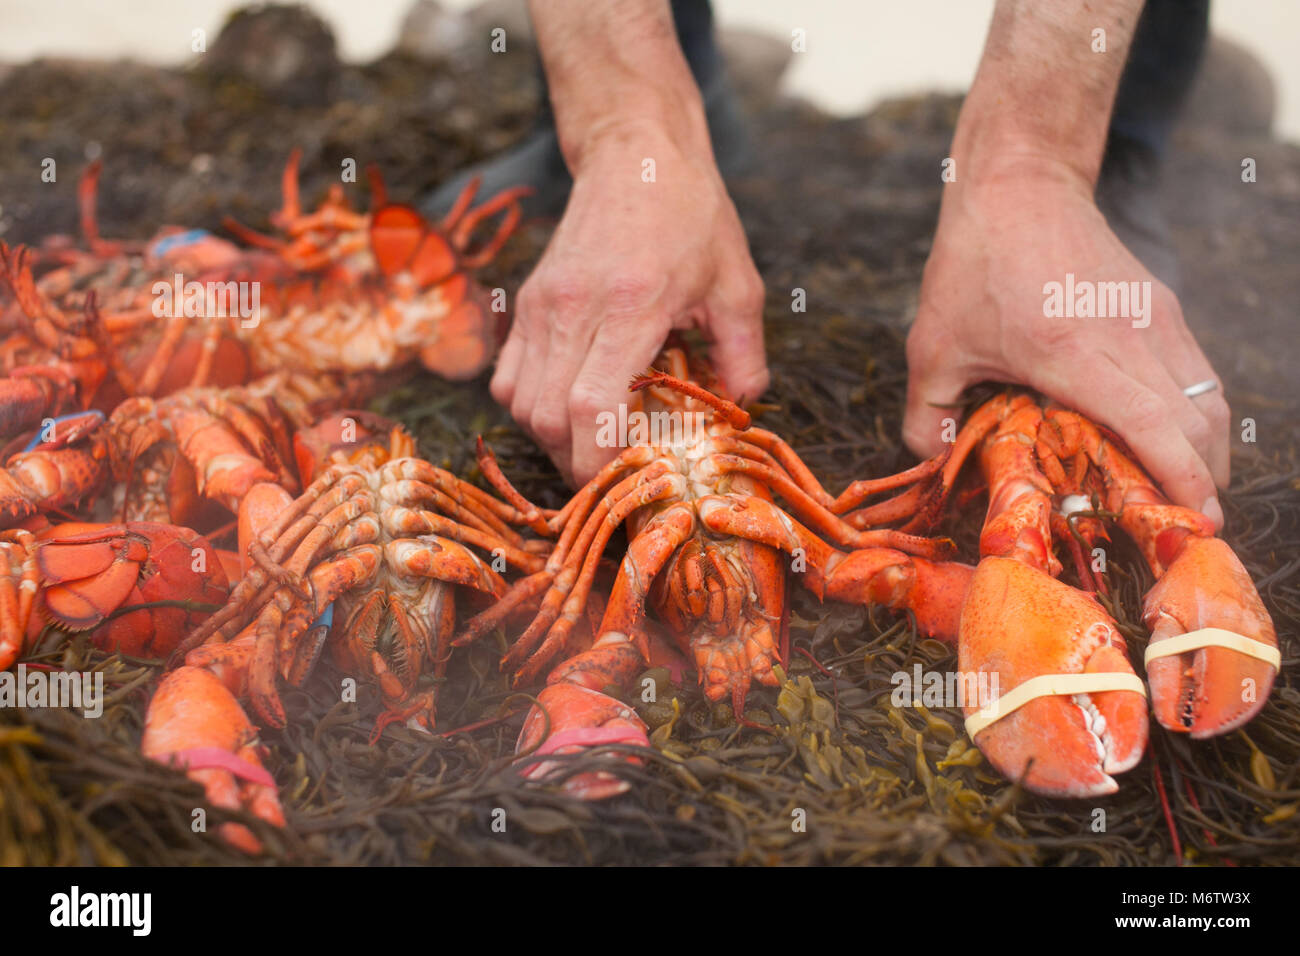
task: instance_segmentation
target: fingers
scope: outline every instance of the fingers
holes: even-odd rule
[[[566,322],[565,316],[554,312],[548,319],[549,335],[545,359],[539,366],[542,383],[528,409],[527,427],[544,450],[566,476],[571,473],[572,447],[569,401],[571,388],[585,360],[590,343],[590,335],[587,331],[594,323],[579,321]]]
[[[602,428],[601,412],[616,412],[619,404],[628,401],[628,385],[633,376],[649,367],[662,347],[665,334],[662,324],[649,317],[615,323],[607,322],[598,330],[584,363],[569,392],[569,411],[572,434],[572,481],[578,486],[584,485],[609,461],[621,451],[618,441],[611,441],[608,428]]]
[[[1219,381],[1218,377],[1183,320],[1180,306],[1170,292],[1168,302],[1169,320],[1160,323],[1161,341],[1155,351],[1180,391],[1186,387],[1206,381]],[[1226,488],[1230,478],[1230,412],[1221,387],[1187,400],[1207,424],[1201,435],[1188,434],[1193,445],[1205,460],[1216,483],[1221,488]]]
[[[546,385],[545,362],[549,347],[550,335],[548,320],[551,311],[547,297],[540,293],[534,284],[536,276],[530,278],[520,292],[516,314],[507,346],[503,352],[502,368],[506,357],[512,362],[514,375],[512,388],[506,384],[501,367],[493,380],[494,397],[496,393],[498,377],[502,377],[501,391],[504,395],[509,390],[508,405],[511,415],[524,430],[532,434],[531,414],[539,394]],[[506,351],[511,348],[517,349],[517,353],[506,356]]]
[[[930,458],[942,452],[945,446],[943,434],[945,419],[955,419],[959,414],[958,404],[963,390],[972,383],[967,365],[960,359],[957,348],[937,342],[925,332],[925,326],[919,313],[905,344],[909,373],[906,405],[903,428],[903,438],[909,449],[922,458]]]
[[[506,341],[499,355],[495,369],[490,382],[490,391],[494,399],[503,407],[510,408],[517,385],[517,380],[526,349],[523,334],[518,323],[514,323],[511,327]]]
[[[1227,489],[1231,477],[1230,454],[1230,409],[1223,395],[1221,385],[1212,392],[1202,394],[1190,399],[1193,405],[1201,411],[1210,427],[1209,446],[1203,453],[1218,488]],[[1187,384],[1193,384],[1211,379],[1218,381],[1217,376],[1211,371],[1203,377]]]
[[[654,271],[630,271],[594,286],[584,278],[548,276],[521,291],[519,317],[523,327],[519,358],[506,356],[518,364],[510,408],[512,416],[542,447],[568,481],[575,480],[575,443],[582,445],[580,475],[594,462],[593,474],[614,452],[594,449],[596,415],[626,401],[630,376],[650,366],[670,326],[661,300],[669,282],[644,279]],[[576,381],[584,370],[589,378],[575,396]],[[603,344],[592,355],[596,340]],[[576,413],[585,419],[574,423]]]
[[[766,292],[753,264],[747,260],[744,264],[720,277],[715,294],[710,298],[704,330],[713,344],[710,356],[728,394],[741,403],[758,398],[768,388],[769,376],[765,353],[762,312]]]
[[[1224,408],[1224,419],[1217,435],[1215,429],[1202,408],[1185,394],[1182,387],[1168,369],[1145,350],[1136,350],[1120,357],[1116,362],[1128,376],[1149,388],[1163,401],[1170,424],[1179,430],[1205,466],[1215,485],[1219,483],[1211,465],[1211,449],[1217,436],[1223,446],[1222,453],[1226,455],[1226,404]],[[1195,504],[1187,505],[1202,510],[1203,498]]]
[[[1176,422],[1168,399],[1132,376],[1107,356],[1097,356],[1088,369],[1089,387],[1080,389],[1076,377],[1056,368],[1043,368],[1031,384],[1050,397],[1115,430],[1126,442],[1169,497],[1178,504],[1200,511],[1221,527],[1223,520],[1213,480],[1205,462]]]

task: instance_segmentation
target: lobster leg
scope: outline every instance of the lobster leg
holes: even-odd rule
[[[630,708],[605,694],[604,688],[623,686],[649,661],[650,649],[643,619],[647,587],[694,529],[694,516],[688,507],[675,507],[656,515],[630,544],[598,631],[600,635],[591,648],[562,663],[551,672],[537,706],[530,712],[519,739],[516,752],[571,753],[587,747],[611,743],[628,743],[648,747],[645,725]],[[564,788],[586,799],[600,799],[626,791],[627,783],[604,771],[576,775],[567,780]],[[555,764],[543,761],[530,767],[524,775],[536,779],[549,775]]]
[[[705,496],[698,503],[702,523],[713,533],[747,538],[801,558],[805,566],[800,581],[817,596],[858,604],[879,604],[897,610],[912,610],[922,633],[949,641],[956,640],[960,611],[973,569],[953,562],[933,562],[889,548],[873,547],[846,553],[834,549],[768,501],[737,496]]]
[[[653,502],[681,498],[684,493],[685,478],[677,474],[667,474],[630,491],[611,506],[594,531],[590,546],[574,555],[583,554],[583,561],[571,593],[564,601],[558,617],[547,629],[545,640],[534,652],[534,646],[541,633],[541,627],[532,627],[517,641],[503,661],[503,668],[519,668],[515,681],[516,685],[527,683],[536,677],[562,646],[573,626],[580,617],[600,560],[612,534],[631,514]],[[598,515],[594,514],[587,524],[593,524]],[[554,585],[551,593],[561,594]],[[537,621],[545,620],[540,613]]]
[[[609,470],[609,477],[599,475],[576,497],[589,497],[593,507],[570,511],[560,540],[548,558],[543,571],[517,582],[504,599],[469,621],[462,632],[453,642],[457,646],[472,642],[501,624],[512,611],[524,602],[545,591],[545,597],[539,612],[518,642],[530,649],[555,620],[578,575],[577,561],[586,554],[610,507],[637,486],[658,478],[668,470],[665,462],[650,464],[617,484],[608,494],[598,501],[587,492],[599,481],[610,480],[624,469]]]
[[[395,505],[385,515],[386,523],[406,535],[438,535],[478,547],[490,553],[499,554],[509,565],[534,574],[544,569],[545,559],[540,555],[523,550],[495,536],[463,525],[434,511]]]
[[[951,542],[919,537],[890,529],[861,531],[849,525],[841,518],[820,505],[804,492],[789,478],[759,462],[728,454],[716,454],[712,456],[715,468],[722,473],[747,475],[769,487],[789,503],[791,512],[811,525],[815,531],[842,546],[853,548],[890,546],[931,557],[943,557],[951,552]]]
[[[833,506],[836,501],[822,486],[817,478],[790,445],[773,432],[757,427],[752,427],[740,434],[740,440],[766,451],[785,471],[797,485],[801,489],[821,505],[839,513]]]
[[[285,663],[293,658],[291,645],[324,610],[343,593],[372,580],[382,560],[382,552],[375,544],[364,544],[347,550],[313,568],[309,577],[312,599],[305,610],[288,589],[279,589],[263,607],[250,628],[255,636],[248,680],[248,689],[255,713],[265,725],[280,728],[285,725],[285,714],[276,684]]]

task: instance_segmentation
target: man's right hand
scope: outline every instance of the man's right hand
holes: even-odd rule
[[[736,397],[755,398],[768,383],[762,333],[763,289],[732,203],[712,162],[684,155],[674,143],[651,129],[610,130],[604,142],[587,151],[562,221],[535,270],[519,293],[514,321],[491,384],[492,393],[538,441],[569,480],[581,485],[618,451],[596,446],[597,414],[627,401],[629,380],[651,364],[671,330],[700,327],[715,343],[710,356],[727,390]],[[643,161],[653,159],[655,180],[642,181]]]
[[[542,258],[518,295],[513,323],[491,383],[492,394],[544,448],[570,482],[585,484],[619,449],[597,447],[597,415],[628,400],[628,381],[651,364],[672,329],[699,328],[715,343],[710,356],[726,390],[735,398],[755,399],[768,385],[762,333],[763,288],[735,210],[715,165],[701,101],[679,49],[666,3],[643,0],[630,6],[536,3],[532,11],[550,84],[561,148],[575,180],[566,210]]]

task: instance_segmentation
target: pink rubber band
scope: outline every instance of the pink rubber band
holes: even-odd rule
[[[158,762],[184,770],[211,769],[223,769],[244,780],[274,788],[276,783],[270,773],[264,768],[243,759],[228,751],[215,747],[195,747],[153,757]]]
[[[575,728],[554,733],[535,751],[535,755],[545,755],[555,753],[559,748],[572,745],[587,746],[597,746],[607,744],[630,744],[648,747],[649,741],[645,734],[637,728],[621,727],[600,727],[598,728]]]

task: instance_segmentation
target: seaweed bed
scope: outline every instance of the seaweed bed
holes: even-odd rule
[[[1259,442],[1235,451],[1233,489],[1224,499],[1230,541],[1246,563],[1277,626],[1285,664],[1266,710],[1242,731],[1202,744],[1152,728],[1152,746],[1113,797],[1083,803],[1041,800],[1000,779],[966,742],[956,710],[891,706],[892,672],[955,668],[952,649],[918,637],[907,620],[793,595],[788,681],[779,692],[758,688],[749,696],[748,720],[772,728],[738,727],[727,705],[710,705],[693,685],[668,686],[653,705],[628,698],[656,730],[643,766],[616,769],[633,782],[629,794],[600,804],[582,804],[552,787],[522,786],[510,759],[526,699],[512,693],[495,667],[502,646],[488,641],[456,655],[439,709],[443,727],[486,726],[435,740],[392,726],[375,747],[366,742],[378,705],[364,685],[356,704],[338,702],[339,673],[325,662],[303,690],[287,693],[288,729],[263,735],[290,823],[283,833],[250,821],[267,845],[263,863],[1036,864],[1296,863],[1300,856],[1300,437],[1289,368],[1261,370],[1238,356],[1217,355],[1232,402],[1260,418]],[[305,194],[318,196],[344,156],[380,163],[396,197],[414,197],[458,167],[510,142],[526,128],[536,100],[532,54],[525,49],[498,57],[430,62],[394,55],[364,67],[344,67],[307,102],[280,103],[251,82],[202,67],[168,72],[130,65],[33,63],[0,72],[0,232],[11,243],[75,227],[74,176],[39,185],[40,157],[53,156],[75,170],[88,142],[102,143],[106,165],[101,206],[105,235],[144,235],[162,221],[210,227],[227,211],[259,227],[278,200],[278,170],[290,143],[304,146]],[[769,296],[767,329],[774,383],[760,421],[788,438],[830,487],[911,463],[898,438],[905,381],[901,323],[913,306],[939,199],[938,168],[959,102],[931,96],[888,104],[863,119],[833,121],[796,102],[767,103],[753,120],[760,161],[734,189]],[[200,789],[136,753],[154,663],[103,655],[74,636],[45,659],[66,667],[103,669],[111,697],[99,721],[55,709],[0,712],[0,863],[248,863],[215,838],[216,811],[203,834],[190,828]],[[489,398],[485,379],[459,386],[417,376],[375,405],[412,427],[426,456],[474,476],[472,437],[485,433],[524,492],[552,504],[562,490],[553,469]],[[1298,158],[1291,147],[1271,147],[1287,175],[1249,197],[1224,242],[1197,253],[1251,264],[1188,300],[1193,323],[1294,259]],[[1135,612],[1150,578],[1133,554],[1112,561],[1116,617],[1142,647]],[[516,289],[549,234],[549,223],[524,228],[484,278]],[[1264,312],[1295,316],[1295,276],[1270,286]],[[1273,237],[1268,266],[1236,243],[1234,230]],[[950,529],[969,556],[981,515],[967,512]],[[1211,163],[1186,139],[1185,182]],[[1206,231],[1188,211],[1174,218],[1179,241]],[[788,289],[807,289],[808,313],[791,314]],[[567,758],[576,773],[600,755]],[[491,827],[496,809],[507,812],[505,833]]]

